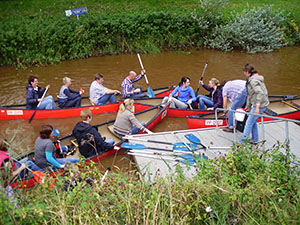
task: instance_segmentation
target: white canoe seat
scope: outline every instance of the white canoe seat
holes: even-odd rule
[[[109,125],[108,128],[109,131],[114,135],[119,138],[121,137],[115,133],[113,127],[114,129],[114,125]]]

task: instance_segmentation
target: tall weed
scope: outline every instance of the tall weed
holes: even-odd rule
[[[287,162],[282,145],[279,144],[261,153],[259,146],[241,145],[234,146],[226,157],[215,160],[198,160],[199,173],[192,179],[186,180],[181,173],[165,178],[157,178],[155,184],[147,184],[142,179],[138,179],[141,175],[136,171],[112,173],[107,177],[105,186],[100,186],[97,182],[102,176],[95,167],[85,169],[82,176],[95,178],[94,186],[90,187],[83,182],[68,192],[62,190],[63,178],[58,178],[56,187],[50,190],[46,187],[37,186],[34,190],[27,191],[21,190],[19,197],[20,208],[16,209],[6,201],[1,201],[0,205],[1,215],[5,215],[0,218],[0,224],[18,223],[87,224],[208,224],[297,224],[299,220],[299,204],[300,198],[299,169],[290,163],[296,160],[292,155]]]

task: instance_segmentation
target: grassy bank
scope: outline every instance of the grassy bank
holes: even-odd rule
[[[171,0],[159,1],[155,0],[129,1],[72,1],[68,0],[64,1],[19,1],[0,1],[0,8],[1,12],[0,19],[0,65],[15,65],[20,66],[56,63],[63,60],[74,59],[107,54],[124,53],[130,53],[138,51],[147,52],[158,52],[164,50],[186,49],[192,47],[209,47],[228,51],[235,48],[250,52],[263,51],[271,51],[285,45],[293,45],[300,42],[300,3],[296,0],[281,1],[277,0],[273,1],[214,0],[189,0],[179,1]],[[256,9],[257,21],[244,21],[244,10],[248,11],[254,7],[260,7],[271,3],[273,8],[266,13],[260,9]],[[79,22],[76,17],[66,18],[64,13],[65,9],[87,6],[89,13],[81,16]],[[250,37],[250,43],[243,44],[247,38],[242,32],[236,41],[236,34],[231,30],[236,30],[237,26],[246,27],[245,32],[254,33],[261,33],[261,37]],[[250,32],[246,29],[249,23],[254,26]],[[227,27],[236,19],[235,27]],[[262,20],[269,26],[259,24]],[[269,40],[276,40],[271,44]],[[221,48],[228,45],[228,48]]]
[[[192,180],[185,180],[178,168],[179,175],[162,179],[158,178],[155,184],[150,185],[143,182],[135,172],[110,174],[104,186],[100,186],[97,182],[102,176],[97,170],[91,169],[81,176],[95,178],[93,187],[83,182],[70,191],[62,191],[63,180],[58,180],[55,187],[51,190],[40,186],[30,191],[21,191],[18,197],[19,208],[17,209],[6,200],[1,201],[0,206],[1,215],[0,224],[39,224],[43,223],[60,224],[299,224],[300,195],[299,172],[297,168],[288,166],[290,161],[286,162],[286,156],[279,152],[282,146],[277,146],[260,154],[254,146],[237,146],[227,157],[212,161],[198,160],[199,173]]]

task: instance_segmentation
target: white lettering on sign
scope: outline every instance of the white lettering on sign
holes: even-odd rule
[[[10,115],[8,116],[13,115],[23,115],[23,110],[7,110],[7,115]]]
[[[205,120],[205,125],[207,126],[216,125],[216,120]],[[223,120],[217,120],[219,126],[223,125]]]

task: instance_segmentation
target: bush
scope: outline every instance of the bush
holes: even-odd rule
[[[234,49],[239,49],[244,50],[250,53],[261,52],[270,52],[283,46],[285,46],[284,39],[284,33],[281,26],[285,20],[282,11],[277,10],[273,11],[271,7],[260,7],[262,8],[247,9],[243,10],[241,14],[237,14],[232,21],[224,25],[220,25],[215,28],[214,34],[214,38],[206,41],[206,45],[212,48],[220,49],[224,51],[230,51]]]
[[[299,178],[299,168],[288,165],[296,159],[292,156],[286,162],[286,157],[281,151],[285,151],[281,145],[274,146],[270,149],[260,152],[261,146],[245,145],[236,145],[226,157],[215,160],[198,160],[199,173],[192,179],[186,180],[180,172],[178,176],[171,176],[165,179],[158,178],[155,184],[150,185],[137,178],[141,175],[134,171],[125,173],[118,172],[107,177],[105,187],[101,186],[96,182],[92,188],[82,182],[72,190],[66,192],[62,190],[63,179],[59,178],[54,189],[48,190],[48,187],[39,186],[31,191],[21,191],[19,204],[20,208],[16,209],[5,201],[0,202],[1,217],[0,224],[18,223],[85,224],[299,224],[300,191]],[[96,168],[84,169],[83,177],[95,177],[95,181],[100,180],[102,176]]]

